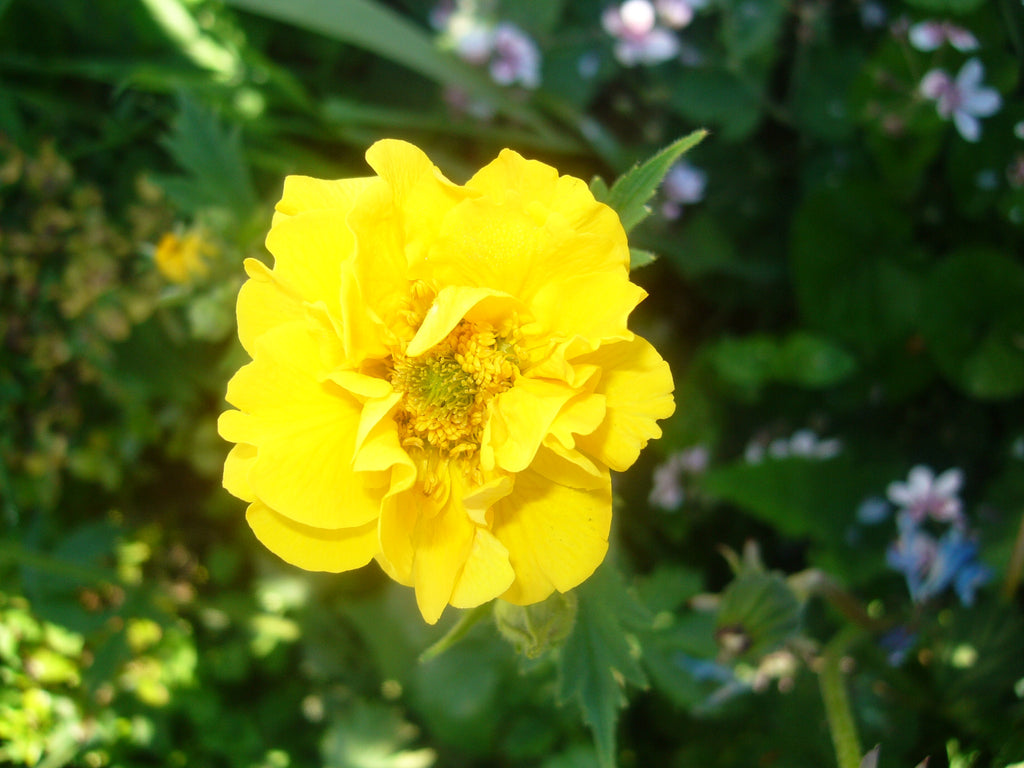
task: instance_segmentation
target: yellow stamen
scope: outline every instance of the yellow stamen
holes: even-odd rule
[[[404,394],[401,411],[398,416],[403,446],[436,449],[450,457],[470,455],[478,449],[490,402],[496,395],[509,389],[519,372],[516,333],[499,334],[490,325],[461,321],[442,343],[416,358],[398,354],[393,359],[392,385]]]

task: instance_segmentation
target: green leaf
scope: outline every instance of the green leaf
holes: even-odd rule
[[[937,310],[921,314],[921,327],[928,347],[944,375],[971,395],[981,398],[998,399],[1014,397],[1024,392],[1024,267],[998,252],[982,249],[965,249],[951,256],[936,267],[926,282],[923,305]]]
[[[778,528],[782,533],[795,538],[808,537],[820,541],[839,540],[866,488],[874,487],[866,477],[870,469],[858,465],[844,455],[830,460],[818,460],[799,457],[776,459],[769,458],[759,463],[740,462],[712,469],[703,477],[701,487],[704,492],[720,500],[730,502],[756,517]]]
[[[614,567],[606,563],[578,589],[579,607],[575,626],[562,649],[560,659],[560,697],[562,701],[576,700],[585,721],[593,732],[600,764],[604,768],[612,768],[615,764],[615,732],[619,709],[627,703],[624,687],[627,682],[639,687],[646,687],[647,681],[631,642],[628,631],[649,628],[653,620],[648,610],[628,592]]]
[[[904,344],[913,331],[918,308],[920,280],[910,266],[916,254],[907,217],[872,185],[850,180],[840,188],[821,190],[812,194],[802,203],[795,217],[791,264],[799,307],[806,325],[850,347],[863,357],[872,358],[884,349]]]
[[[605,202],[619,214],[624,229],[627,233],[651,214],[646,204],[654,194],[671,167],[683,154],[698,144],[707,134],[707,130],[697,130],[679,139],[618,178],[610,190]]]
[[[813,136],[831,142],[842,141],[852,137],[855,125],[851,107],[847,95],[855,78],[864,66],[864,58],[861,52],[851,48],[838,48],[834,45],[823,43],[806,47],[795,65],[790,101],[791,107],[801,130]]]
[[[761,334],[752,335],[741,339],[726,338],[712,345],[708,351],[710,361],[719,377],[749,398],[756,397],[764,386],[771,383],[790,384],[812,389],[833,386],[843,381],[857,368],[854,358],[842,349],[825,338],[805,332],[795,332],[781,339]]]
[[[543,134],[557,134],[528,104],[515,99],[480,72],[451,54],[439,49],[432,36],[384,4],[370,0],[338,0],[326,4],[319,0],[228,0],[229,5],[276,19],[366,50],[403,65],[415,72],[439,83],[454,86],[491,103],[503,113],[529,125]]]
[[[794,384],[809,388],[821,388],[833,386],[846,379],[856,368],[856,361],[851,355],[827,339],[808,333],[797,331],[781,340],[774,362],[773,375],[777,381]]]
[[[252,212],[257,200],[237,128],[232,130],[225,128],[213,113],[188,96],[179,98],[179,111],[170,132],[160,141],[185,172],[185,176],[165,178],[159,180],[173,202],[184,211],[194,212],[209,207],[228,210],[243,220]]]
[[[689,69],[685,76],[678,78],[673,84],[668,106],[683,117],[700,124],[709,124],[719,129],[721,137],[727,141],[738,141],[747,137],[756,129],[762,114],[764,79],[761,73],[757,75],[742,75],[724,68]]]
[[[656,254],[650,251],[637,248],[630,248],[630,270],[634,270],[651,264],[658,258]]]
[[[906,0],[907,4],[931,13],[947,13],[957,15],[961,15],[971,13],[983,5],[986,0]]]
[[[723,18],[721,30],[722,40],[732,60],[743,60],[772,53],[777,43],[777,39],[782,30],[782,25],[789,6],[785,0],[740,0],[736,2],[723,3]]]

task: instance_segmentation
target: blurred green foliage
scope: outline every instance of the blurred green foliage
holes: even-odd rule
[[[0,654],[0,764],[33,766],[199,766],[360,768],[450,766],[799,766],[835,764],[817,677],[832,638],[844,637],[843,681],[864,750],[881,743],[879,765],[1012,766],[1024,761],[1024,658],[1021,654],[1024,484],[1024,7],[1014,0],[715,1],[698,3],[670,61],[626,66],[601,17],[621,4],[596,0],[462,3],[484,23],[514,22],[541,53],[538,88],[500,85],[438,29],[431,0],[57,0],[0,2]],[[416,141],[457,181],[507,145],[581,177],[632,226],[634,276],[650,293],[636,321],[674,366],[679,410],[635,469],[619,479],[614,555],[569,601],[500,620],[528,653],[520,657],[490,620],[459,628],[460,640],[428,661],[418,657],[453,626],[424,627],[408,592],[370,571],[331,577],[293,572],[259,549],[218,477],[227,448],[214,431],[226,380],[244,357],[234,340],[233,309],[245,257],[266,258],[261,245],[285,173],[335,177],[365,174],[361,151],[385,135]],[[964,520],[987,576],[970,601],[954,593],[959,565],[928,549],[934,595],[913,600],[906,575],[890,564],[898,533],[885,492],[915,465],[962,469]],[[981,141],[968,142],[920,88],[928,71],[955,73],[976,57],[1001,107],[980,119]],[[675,139],[703,127],[711,135],[685,156],[708,180],[679,216],[665,215],[670,185],[649,197],[683,151]],[[914,45],[911,29],[928,20],[956,25],[977,37],[976,50]],[[194,243],[203,268],[168,271],[182,243]]]

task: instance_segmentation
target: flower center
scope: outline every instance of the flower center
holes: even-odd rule
[[[516,334],[500,335],[489,325],[462,321],[442,342],[426,353],[415,357],[396,355],[393,360],[392,386],[403,393],[402,407],[397,417],[403,444],[410,447],[434,448],[453,456],[478,450],[490,400],[496,395],[509,389],[519,373]]]

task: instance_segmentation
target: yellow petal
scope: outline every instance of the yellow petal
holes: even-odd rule
[[[558,176],[557,170],[538,161],[525,159],[514,151],[505,148],[498,157],[475,174],[465,185],[467,190],[478,192],[499,202],[513,196],[524,206],[539,205],[546,215],[555,214],[566,221],[573,230],[595,236],[612,243],[615,266],[628,268],[629,256],[627,241],[618,216],[610,207],[596,201],[585,182],[573,176]]]
[[[418,147],[403,141],[389,139],[376,142],[366,151],[366,159],[371,166],[388,185],[404,238],[405,254],[410,264],[421,261],[430,242],[435,238],[438,227],[448,209],[467,195],[463,188],[450,182]]]
[[[596,348],[602,342],[631,339],[633,335],[627,328],[628,315],[647,294],[642,288],[630,282],[624,270],[572,276],[565,279],[542,286],[532,298],[529,305],[533,316],[548,335],[558,338],[582,337],[587,343],[588,351]]]
[[[579,358],[580,362],[594,363],[602,367],[603,372],[596,391],[606,397],[607,414],[601,425],[590,434],[577,436],[576,447],[617,471],[623,471],[629,468],[650,439],[660,437],[662,431],[656,422],[671,415],[674,410],[672,375],[668,365],[648,342],[638,336],[631,341],[619,342],[603,346],[595,352]]]
[[[489,287],[513,295],[529,305],[542,288],[581,275],[610,272],[627,275],[616,246],[619,241],[573,229],[561,215],[553,214],[539,220],[536,211],[510,197],[503,205],[490,198],[468,199],[458,204],[447,214],[426,262],[433,275],[442,283]]]
[[[353,467],[358,472],[378,477],[389,495],[411,488],[416,478],[416,466],[400,443],[396,424],[391,416],[401,395],[395,394],[380,401],[370,401],[363,408],[357,437]]]
[[[448,492],[426,495],[420,485],[385,499],[380,520],[380,540],[383,558],[388,562],[388,570],[400,581],[411,584],[415,588],[417,604],[425,620],[432,624],[436,622],[450,600],[457,580],[471,552],[476,527],[465,512],[457,493]],[[441,482],[452,482],[446,475]]]
[[[391,578],[408,586],[413,586],[412,569],[414,557],[413,534],[419,514],[419,504],[410,501],[414,494],[421,494],[420,488],[413,487],[392,495],[386,495],[382,503],[379,524],[379,532],[381,552],[377,559]]]
[[[469,555],[455,585],[450,601],[453,606],[459,608],[472,608],[494,599],[506,591],[514,581],[515,574],[510,563],[507,549],[491,534],[485,528],[477,527]]]
[[[282,196],[274,208],[280,214],[291,216],[311,210],[332,209],[347,213],[352,207],[357,197],[372,181],[372,177],[331,180],[324,180],[302,175],[290,175],[285,178]]]
[[[243,442],[232,447],[225,460],[223,475],[223,487],[231,494],[247,502],[255,502],[255,496],[248,479],[248,474],[256,459],[256,448]]]
[[[456,582],[471,552],[476,528],[462,506],[456,494],[452,493],[443,507],[435,515],[425,511],[419,515],[413,535],[414,557],[412,569],[413,584],[415,588],[417,604],[425,620],[431,624],[436,623],[446,605],[450,603]]]
[[[409,292],[409,272],[399,211],[395,209],[388,186],[379,179],[362,196],[348,218],[356,239],[354,260],[352,266],[352,281],[342,283],[346,307],[364,305],[367,312],[386,328],[394,326],[396,316],[405,306]]]
[[[512,603],[526,605],[541,601],[556,590],[564,592],[576,586],[592,574],[606,555],[611,518],[611,483],[606,472],[600,487],[590,490],[573,489],[556,483],[529,469],[517,475],[512,493],[494,505],[492,532],[508,550],[517,581],[500,597]]]
[[[326,530],[303,525],[278,514],[262,503],[257,501],[250,505],[246,514],[246,519],[257,538],[266,548],[290,564],[311,571],[341,572],[362,567],[370,561],[379,550],[376,524],[372,522],[359,527],[339,530]]]
[[[434,302],[426,314],[418,331],[406,348],[406,354],[411,357],[419,355],[428,350],[444,339],[463,318],[478,321],[486,321],[496,325],[522,306],[514,299],[494,289],[456,286],[446,286],[438,294]]]
[[[239,337],[243,347],[251,356],[254,350],[255,340],[269,329],[285,323],[300,320],[305,316],[301,300],[280,286],[275,279],[272,272],[261,262],[255,259],[246,259],[245,267],[250,279],[246,281],[240,289],[236,308]]]
[[[519,472],[528,466],[562,408],[576,393],[564,383],[535,379],[524,376],[518,379],[512,389],[498,395],[494,401],[490,420],[485,430],[483,440],[487,445],[488,451],[492,451],[495,465],[508,472]],[[485,466],[491,462],[485,460]]]
[[[484,526],[490,525],[487,514],[494,503],[510,493],[513,487],[513,476],[503,474],[491,478],[485,482],[473,488],[463,497],[462,502],[469,516],[477,525]]]
[[[322,302],[333,316],[341,318],[340,293],[342,265],[353,256],[354,239],[343,217],[333,210],[313,210],[282,219],[273,226],[266,239],[266,246],[275,258],[273,273],[280,285],[298,299],[309,303]]]
[[[548,439],[539,449],[530,469],[550,480],[566,487],[584,490],[594,490],[602,487],[608,474],[606,466],[596,464],[578,451],[565,448],[555,439]]]
[[[255,496],[279,513],[305,525],[332,529],[362,525],[378,517],[382,479],[355,472],[352,467],[354,445],[362,408],[354,398],[332,382],[320,381],[319,352],[309,332],[299,323],[292,323],[270,330],[257,340],[255,360],[237,372],[228,385],[228,400],[242,412],[231,416],[224,414],[218,424],[223,437],[256,446],[256,458],[247,475]]]

